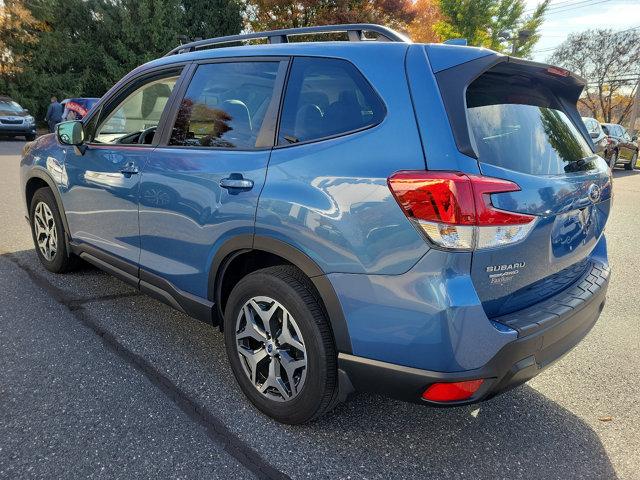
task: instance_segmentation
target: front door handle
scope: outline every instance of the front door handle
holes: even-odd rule
[[[140,173],[138,168],[134,162],[129,162],[123,166],[120,171],[126,178],[130,178],[131,176],[132,175]]]
[[[220,180],[220,187],[230,190],[230,194],[240,190],[244,191],[252,189],[254,184],[252,180],[243,178],[242,174],[238,173],[232,173],[228,178],[224,178]]]

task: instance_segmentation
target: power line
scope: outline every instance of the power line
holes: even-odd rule
[[[640,25],[633,27],[620,31],[612,32],[616,35],[627,32],[633,30],[640,29]]]
[[[549,11],[546,11],[544,15],[565,13],[571,11],[604,3],[608,3],[614,0],[595,0],[597,1],[589,0],[584,0],[584,4],[575,4]]]
[[[568,4],[570,5],[577,1],[575,0],[564,0],[566,1],[561,1],[556,3],[550,2],[548,8],[547,6],[547,10],[563,6],[563,5]],[[526,14],[534,12],[537,8],[538,7],[531,7],[533,8],[528,8],[523,11],[524,14]],[[585,0],[577,0],[578,2],[579,3]]]
[[[542,49],[535,49],[530,53],[542,53],[555,50],[562,45],[564,41],[559,44],[553,47],[549,47]],[[618,31],[613,32],[614,35],[617,35],[625,33],[634,30],[640,29],[640,25],[637,26],[628,28],[624,30]],[[568,36],[572,34],[570,34],[565,37],[565,39],[569,37]]]
[[[602,82],[594,81],[587,82],[587,86],[594,86],[607,84],[620,83],[635,83],[640,79],[638,78],[632,78],[628,79],[624,79],[616,80],[614,79],[610,80],[606,80]]]
[[[544,14],[546,15],[550,13],[559,13],[602,3],[608,2],[614,0],[579,0],[572,2],[563,2],[555,5],[551,5],[546,9]],[[532,9],[524,10],[523,14],[529,14],[533,13],[537,9]]]

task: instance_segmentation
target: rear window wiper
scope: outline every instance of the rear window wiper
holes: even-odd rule
[[[571,161],[564,167],[564,171],[567,173],[585,170],[585,166],[592,164],[592,157],[586,157],[578,160]]]

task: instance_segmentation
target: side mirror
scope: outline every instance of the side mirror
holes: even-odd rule
[[[590,135],[592,139],[597,139],[599,137],[599,133],[597,132],[590,132]]]
[[[78,121],[68,121],[60,123],[56,126],[56,132],[58,141],[64,145],[79,146],[84,143],[84,128],[82,122]]]

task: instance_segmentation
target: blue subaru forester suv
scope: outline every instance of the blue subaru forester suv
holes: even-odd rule
[[[26,146],[21,164],[25,203],[37,254],[45,268],[54,272],[67,271],[82,258],[191,316],[222,328],[229,360],[240,387],[258,409],[283,423],[302,423],[318,417],[355,390],[381,392],[404,400],[433,405],[460,405],[484,400],[530,379],[577,344],[593,326],[604,305],[609,273],[604,230],[611,206],[611,176],[606,162],[597,155],[575,106],[585,82],[566,70],[465,46],[412,43],[394,31],[375,25],[344,25],[258,33],[192,42],[134,70],[114,86],[82,121],[60,123],[56,132]],[[350,40],[294,43],[296,36],[328,33]]]

